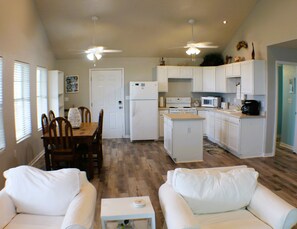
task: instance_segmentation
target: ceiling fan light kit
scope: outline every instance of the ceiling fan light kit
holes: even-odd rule
[[[186,51],[187,55],[197,55],[201,52],[200,51],[198,48],[195,47],[191,47]]]
[[[123,51],[121,50],[107,50],[102,46],[97,46],[93,45],[93,46],[85,51],[87,59],[91,61],[98,60],[102,59],[103,53],[118,53]],[[96,23],[98,19],[98,17],[96,16],[92,16],[91,20],[92,19],[94,26],[93,44],[95,44],[95,35]]]

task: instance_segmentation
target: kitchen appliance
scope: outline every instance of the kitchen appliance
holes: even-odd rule
[[[130,141],[137,140],[158,140],[158,82],[154,81],[146,81],[144,82],[130,82]]]
[[[224,109],[229,109],[229,102],[221,102],[221,108]]]
[[[245,100],[241,108],[243,114],[252,115],[259,115],[260,113],[260,103],[258,101],[254,100]]]
[[[201,106],[204,107],[211,107],[216,108],[221,106],[221,98],[219,97],[208,96],[206,97],[201,97]]]
[[[166,97],[166,107],[169,108],[169,112],[170,114],[181,113],[188,113],[197,114],[197,110],[195,107],[191,107],[191,97]]]
[[[162,96],[160,97],[159,98],[159,107],[163,108],[164,106],[164,97]]]

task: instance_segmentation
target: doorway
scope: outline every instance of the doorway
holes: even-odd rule
[[[277,80],[278,84],[277,109],[277,136],[276,141],[277,145],[284,147],[296,153],[297,151],[297,140],[296,142],[297,135],[297,131],[296,124],[297,126],[296,117],[296,85],[297,67],[297,63],[277,62],[277,73],[278,77]]]
[[[124,135],[125,126],[124,121],[124,69],[120,68],[115,68],[109,69],[103,68],[105,69],[90,69],[90,104],[92,115],[92,120],[97,121],[100,110],[103,109],[104,110],[103,133],[103,138],[122,138]]]

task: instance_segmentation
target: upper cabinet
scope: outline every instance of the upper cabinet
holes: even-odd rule
[[[161,92],[168,92],[168,85],[167,68],[164,66],[157,66],[155,69],[154,74],[154,78],[157,82],[158,80],[158,91]]]
[[[184,78],[192,79],[193,77],[193,70],[192,72],[193,67],[189,66],[165,66],[166,69],[167,67],[167,76],[170,80],[170,78],[181,79],[186,79]]]
[[[206,92],[215,92],[215,79],[216,67],[204,67],[202,68],[203,76],[203,91]]]
[[[265,81],[266,77],[266,66],[264,60],[250,60],[241,62],[218,66],[211,67],[189,66],[157,66],[155,72],[155,80],[157,80],[159,84],[159,92],[168,92],[168,79],[192,79],[192,92],[208,92],[231,93],[236,93],[236,86],[239,82],[241,85],[241,93],[249,95],[266,95],[266,85]]]
[[[192,92],[202,92],[203,90],[203,76],[202,67],[196,67],[194,68],[193,69],[193,73],[192,88]]]
[[[48,71],[48,87],[49,105],[49,109],[54,111],[56,117],[63,117],[64,115],[64,73],[60,71],[56,70],[50,70],[52,71]]]
[[[265,77],[266,76],[265,72],[265,61],[261,60],[251,60],[249,61],[245,61],[240,63],[241,65],[241,92],[242,94],[253,95],[264,95],[266,94],[266,90]]]
[[[233,63],[224,65],[226,70],[226,76],[227,78],[232,77],[240,77],[241,75],[241,66],[240,62],[236,63]]]
[[[224,65],[223,65],[216,67],[215,72],[215,90],[216,92],[220,92],[225,93],[226,91],[226,69]]]

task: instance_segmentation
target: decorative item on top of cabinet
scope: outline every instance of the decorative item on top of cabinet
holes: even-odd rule
[[[165,61],[163,57],[162,57],[160,62],[160,66],[165,66]]]

